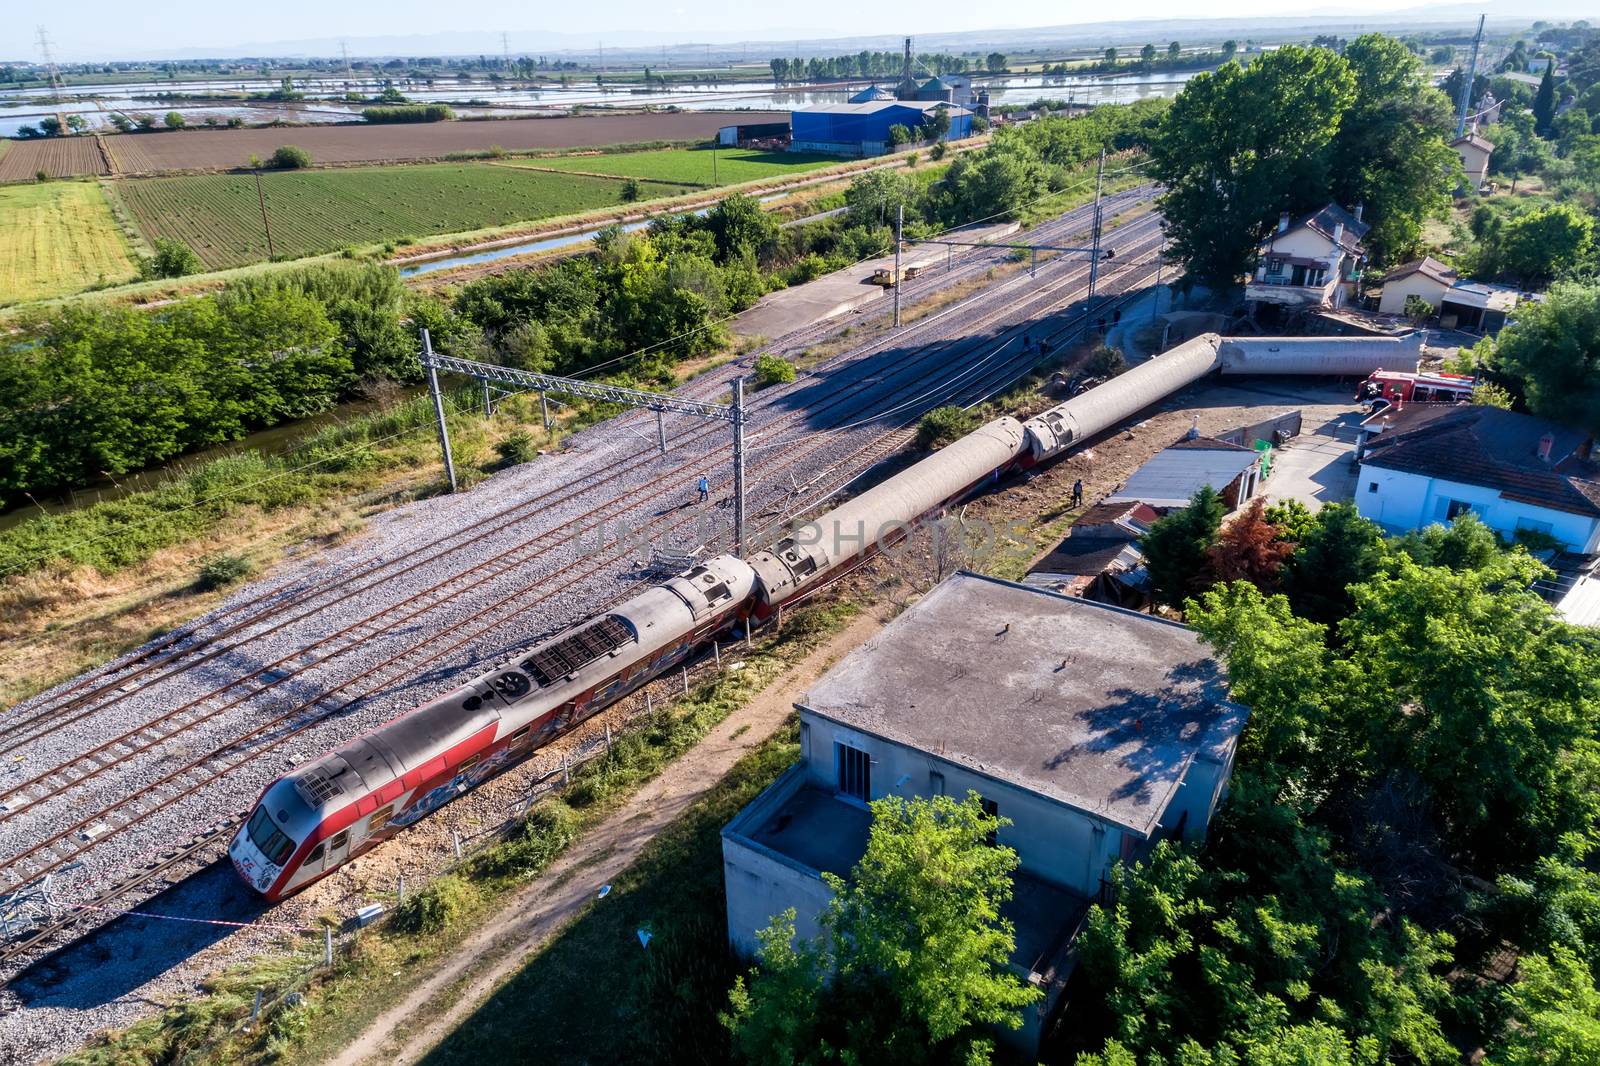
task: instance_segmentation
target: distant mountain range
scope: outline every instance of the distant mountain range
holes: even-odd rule
[[[346,46],[353,58],[500,55],[504,46],[513,54],[592,60],[601,52],[620,63],[655,59],[732,61],[781,55],[833,55],[862,50],[899,50],[901,35],[830,36],[816,29],[765,30],[760,40],[643,30],[588,34],[541,31],[508,32],[503,46],[501,32],[461,30],[423,34],[310,38],[203,48],[185,48],[95,59],[173,60],[334,57]],[[1450,3],[1379,12],[1327,7],[1292,16],[1173,19],[1135,19],[1034,27],[952,32],[914,32],[918,52],[1089,47],[1174,39],[1266,39],[1322,33],[1345,35],[1369,29],[1438,28],[1440,24],[1457,24],[1467,33],[1480,13],[1488,13],[1491,26],[1524,26],[1534,19],[1568,20],[1596,15],[1572,0],[1550,0],[1531,7],[1502,2],[1494,5]],[[68,56],[69,61],[83,61],[89,57]]]

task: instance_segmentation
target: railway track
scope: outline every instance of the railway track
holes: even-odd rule
[[[281,589],[228,607],[207,619],[207,626],[223,620],[224,628],[201,635],[201,627],[182,630],[145,649],[136,656],[54,692],[51,699],[32,706],[26,716],[11,715],[0,721],[0,760],[48,733],[63,730],[137,690],[128,686],[167,680],[180,670],[199,668],[239,649],[245,637],[256,640],[289,627],[330,606],[364,594],[402,572],[408,572],[475,545],[541,509],[592,490],[654,460],[644,452],[629,460],[622,470],[602,470],[589,479],[526,499],[502,511],[491,525],[437,539],[431,553],[378,561],[329,582],[284,593]],[[28,795],[47,782],[41,774],[19,785],[0,787],[0,816],[33,801]],[[954,275],[921,279],[928,288],[965,282],[988,268],[991,254],[972,248],[972,261]],[[793,351],[843,328],[842,322],[822,322],[781,339],[777,347]],[[1086,209],[1079,209],[1039,228],[1042,241],[1089,221]],[[1113,210],[1144,202],[1148,188],[1107,198]],[[871,354],[893,339],[885,338],[856,349],[850,357]],[[285,668],[281,661],[262,666],[255,674],[266,677]],[[715,393],[726,386],[718,379],[693,390]],[[621,425],[643,422],[649,416],[633,413],[622,415]],[[187,706],[170,712],[169,719],[195,713]],[[913,297],[925,291],[908,285]],[[695,431],[698,440],[713,431]]]
[[[232,738],[170,772],[141,792],[95,810],[53,837],[7,859],[4,871],[34,877],[65,865],[143,821],[156,810],[165,809],[246,764],[275,751],[310,726],[364,698],[385,691],[397,681],[432,663],[454,661],[457,653],[507,621],[622,560],[625,551],[603,554],[585,567],[575,562],[544,576],[544,583],[561,576],[565,582],[555,589],[543,584],[538,595],[529,597],[530,589],[515,590],[472,615],[473,626],[457,625],[430,634],[430,639],[403,651],[359,676],[367,685],[357,694],[352,678],[265,721],[247,735]],[[943,361],[946,366],[972,349],[999,341],[985,338],[943,352],[926,348],[887,374],[860,373],[823,407],[809,407],[769,423],[751,443],[753,448],[779,429],[827,411],[838,414],[837,426],[896,400],[895,384],[918,381]],[[1004,318],[1026,323],[1055,307],[1072,302],[1081,290],[1083,270],[1068,266],[1044,271],[1061,277],[1051,280],[1040,279],[1033,294],[979,313],[976,324],[981,328]],[[926,404],[916,407],[891,427],[880,427],[872,447],[855,453],[848,466],[857,473],[867,461],[901,443],[896,437],[928,407],[944,402],[944,396],[929,396]],[[1035,359],[1019,355],[998,360],[962,385],[971,393],[1027,372]],[[771,461],[758,464],[751,472],[764,477],[797,467],[826,444],[826,432],[812,432],[814,442],[785,449]],[[29,791],[37,804],[53,794],[65,794],[108,768],[91,761],[78,766],[56,792],[37,796],[38,788]],[[1108,287],[1138,269],[1137,250],[1132,248],[1116,272],[1105,273]],[[161,873],[133,875],[138,884],[123,882],[110,887],[112,900],[147,884]],[[9,963],[47,942],[32,938],[0,955],[0,963]],[[949,339],[937,335],[955,329],[957,324],[936,319],[925,320],[932,344]],[[690,523],[690,515],[651,526],[659,536]],[[1158,241],[1151,225],[1136,249],[1150,251]],[[195,857],[216,842],[213,835],[178,860]],[[918,323],[892,338],[902,343],[924,323]],[[704,460],[703,453],[679,465],[679,472]],[[178,734],[174,732],[148,741],[151,749]],[[439,636],[457,637],[446,648],[436,646]],[[429,653],[419,660],[409,654],[425,646]],[[975,324],[970,318],[959,325],[969,328]],[[162,872],[173,866],[162,858]],[[34,779],[49,785],[46,774]],[[648,498],[670,491],[662,488]],[[84,833],[99,825],[99,833]],[[1089,309],[1077,316],[1087,320]]]

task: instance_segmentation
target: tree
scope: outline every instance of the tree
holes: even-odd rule
[[[1342,56],[1354,77],[1355,97],[1339,121],[1339,129],[1328,149],[1330,153],[1328,199],[1347,206],[1365,205],[1364,218],[1373,226],[1364,241],[1379,261],[1395,262],[1411,256],[1418,249],[1424,222],[1430,217],[1442,217],[1450,207],[1453,182],[1445,177],[1459,169],[1459,159],[1447,142],[1453,130],[1452,102],[1431,86],[1420,61],[1399,40],[1382,34],[1366,34],[1349,43]]]
[[[1107,47],[1104,53],[1104,63],[1108,66],[1115,66],[1118,61],[1118,55],[1116,47]]]
[[[1571,282],[1554,285],[1544,301],[1522,306],[1515,320],[1488,345],[1488,364],[1492,371],[1524,396],[1532,413],[1600,433],[1600,284]]]
[[[1338,131],[1341,118],[1356,96],[1349,64],[1329,51],[1287,46],[1262,56],[1246,70],[1233,63],[1192,78],[1170,107],[1151,146],[1151,174],[1166,187],[1159,201],[1167,219],[1171,251],[1202,284],[1225,288],[1234,286],[1281,210],[1298,211],[1325,201],[1328,182],[1327,148]]]
[[[892,148],[898,148],[912,141],[912,134],[909,127],[900,123],[895,123],[890,126],[888,130],[889,143]]]
[[[291,145],[284,145],[276,149],[270,158],[270,165],[275,168],[282,169],[300,169],[311,166],[312,161],[310,154],[302,148]]]
[[[1336,503],[1323,507],[1300,534],[1294,553],[1284,563],[1281,576],[1282,588],[1297,615],[1321,624],[1332,625],[1349,615],[1355,606],[1350,587],[1373,578],[1385,560],[1382,531],[1376,524],[1362,517],[1352,503]]]
[[[1206,486],[1198,491],[1186,507],[1170,513],[1155,522],[1139,542],[1154,595],[1158,601],[1172,608],[1181,608],[1186,598],[1202,590],[1209,561],[1208,552],[1216,540],[1224,513],[1223,504],[1213,488]]]
[[[1211,580],[1216,583],[1246,581],[1266,591],[1271,591],[1277,587],[1280,568],[1295,549],[1293,545],[1279,539],[1279,530],[1265,518],[1265,498],[1257,497],[1245,511],[1225,526],[1207,554]]]
[[[723,198],[706,216],[706,224],[715,241],[717,262],[725,264],[744,255],[757,255],[777,237],[778,225],[755,198],[740,193]]]
[[[1493,1059],[1497,1066],[1600,1066],[1600,994],[1591,971],[1571,948],[1557,945],[1549,955],[1526,955],[1519,960],[1519,980],[1505,991],[1505,999],[1516,1024],[1509,1031],[1505,1055]]]
[[[1554,61],[1547,63],[1535,96],[1532,110],[1534,115],[1535,131],[1539,136],[1550,137],[1552,122],[1554,118],[1556,104],[1554,78]]]
[[[1140,49],[1140,61],[1142,66],[1146,68],[1152,67],[1158,54],[1156,46],[1152,43],[1148,43]]]
[[[917,190],[910,178],[897,170],[872,170],[854,179],[846,189],[845,198],[848,219],[852,225],[875,227],[893,223],[897,209],[909,208],[915,201]]]
[[[992,73],[998,73],[1002,72],[1006,69],[1008,60],[1005,54],[997,52],[992,52],[987,55],[985,62],[987,70]]]
[[[1180,42],[1174,40],[1169,43],[1167,50],[1167,59],[1169,63],[1175,64],[1180,60],[1182,48]]]
[[[640,182],[635,178],[627,178],[622,183],[619,196],[622,202],[634,202],[640,199],[642,194]]]
[[[1531,287],[1583,269],[1591,263],[1594,255],[1594,218],[1574,203],[1550,203],[1512,218],[1486,239],[1480,254],[1480,270],[1514,278]]]
[[[62,122],[55,116],[47,116],[39,121],[38,128],[42,135],[48,137],[62,136],[65,131]]]
[[[748,979],[737,979],[724,1019],[740,1057],[751,1062],[889,1061],[911,1063],[987,1061],[993,1049],[986,1025],[1020,1026],[1020,1010],[1040,998],[1040,990],[1019,980],[1008,967],[1015,931],[999,912],[1011,895],[1016,852],[989,842],[1008,822],[985,813],[977,793],[964,799],[887,797],[873,802],[869,842],[849,881],[824,873],[834,896],[819,919],[823,935],[809,943],[794,941],[794,911],[778,916],[760,937],[759,965]]]
[[[87,128],[87,121],[82,115],[76,114],[70,114],[66,116],[66,123],[69,130],[75,133],[83,130]]]
[[[165,116],[163,121],[167,128],[175,130],[183,128],[186,124],[184,116],[180,113],[176,111],[169,111]]]
[[[139,270],[141,276],[148,279],[180,277],[201,272],[205,268],[198,256],[184,242],[164,237],[156,237],[153,242],[154,256],[139,258]]]

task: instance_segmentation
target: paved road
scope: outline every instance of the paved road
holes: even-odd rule
[[[1315,410],[1307,410],[1302,434],[1273,453],[1271,473],[1264,486],[1269,506],[1288,498],[1298,499],[1314,512],[1327,503],[1351,501],[1355,493],[1357,470],[1352,460],[1361,414],[1357,411],[1347,411],[1319,424]]]

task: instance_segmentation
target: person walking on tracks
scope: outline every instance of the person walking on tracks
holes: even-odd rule
[[[1072,491],[1071,506],[1075,508],[1082,506],[1084,486],[1081,478],[1075,481]]]
[[[699,502],[704,503],[708,501],[709,497],[709,482],[707,477],[703,475],[698,480],[697,486],[698,492]]]

